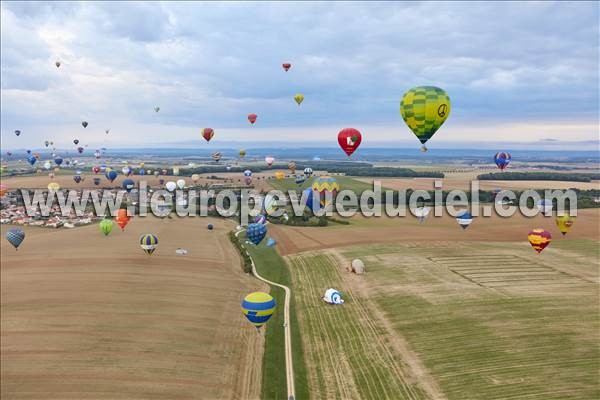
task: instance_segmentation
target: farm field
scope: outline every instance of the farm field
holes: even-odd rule
[[[590,399],[600,397],[597,375],[600,354],[597,346],[600,326],[597,310],[599,276],[598,239],[556,240],[557,246],[549,246],[539,257],[526,242],[408,241],[395,244],[360,245],[287,256],[297,296],[300,321],[308,334],[304,336],[310,393],[315,398],[369,398],[526,399]],[[347,302],[341,306],[330,306],[319,299],[329,286],[340,290]],[[354,257],[365,261],[367,273],[361,276],[348,273],[345,269]],[[315,365],[333,364],[341,367],[329,370],[315,369]]]
[[[232,398],[255,399],[260,397],[263,339],[245,319],[240,311],[239,300],[249,292],[266,289],[265,285],[242,272],[239,256],[231,246],[225,234],[235,225],[224,220],[187,218],[162,219],[134,217],[123,233],[117,226],[106,238],[95,225],[69,230],[49,230],[24,227],[27,241],[16,251],[3,239],[1,246],[1,346],[1,397],[8,399],[47,398],[63,399],[156,398],[183,399],[196,398],[200,392],[204,398]],[[150,258],[139,248],[139,236],[149,231],[159,237],[159,247]],[[176,256],[175,248],[188,248],[188,256]],[[208,220],[216,226],[212,233],[205,228]],[[2,225],[2,236],[8,228]]]

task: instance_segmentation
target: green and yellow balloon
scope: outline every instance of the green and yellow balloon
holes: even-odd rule
[[[405,93],[400,103],[400,113],[406,124],[423,144],[421,151],[427,151],[425,144],[436,132],[446,120],[450,114],[451,106],[450,100],[446,92],[439,88],[432,86],[421,86],[412,88]]]
[[[276,308],[276,302],[272,296],[263,292],[254,292],[247,295],[241,303],[243,313],[250,322],[258,329],[270,319]]]
[[[99,225],[101,231],[106,237],[112,231],[113,227],[113,221],[110,219],[105,218],[105,219],[102,220]]]

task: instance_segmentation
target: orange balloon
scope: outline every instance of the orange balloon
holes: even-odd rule
[[[116,218],[116,221],[120,228],[124,231],[125,227],[129,222],[132,218],[132,217],[127,215],[127,210],[125,209],[120,209]]]

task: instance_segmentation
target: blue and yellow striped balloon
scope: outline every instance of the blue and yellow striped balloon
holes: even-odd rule
[[[158,245],[158,239],[155,235],[151,234],[145,234],[140,237],[140,245],[143,251],[150,255],[155,251]]]
[[[276,302],[272,296],[263,292],[254,292],[247,295],[242,302],[242,307],[243,313],[250,322],[258,329],[270,319],[276,308]]]

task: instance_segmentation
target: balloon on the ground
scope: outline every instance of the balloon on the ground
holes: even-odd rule
[[[548,199],[542,199],[537,202],[536,206],[539,211],[545,216],[551,215],[553,210],[553,205],[552,200]]]
[[[426,206],[422,207],[417,207],[415,210],[415,215],[420,223],[424,222],[424,221],[430,213],[431,209],[430,207],[424,207]]]
[[[473,221],[473,218],[470,212],[466,211],[462,213],[456,218],[457,222],[463,230],[467,229]]]
[[[287,72],[291,67],[292,66],[291,63],[283,63],[282,65],[283,69]]]
[[[158,239],[155,235],[151,234],[145,234],[140,236],[140,246],[145,253],[151,256],[156,249],[158,245]]]
[[[132,218],[132,217],[127,215],[127,210],[125,209],[120,209],[118,212],[116,219],[115,219],[117,223],[122,230],[123,231]]]
[[[257,115],[252,113],[248,115],[248,119],[251,124],[254,124],[255,123],[257,119]]]
[[[258,245],[264,238],[267,232],[266,226],[262,224],[253,223],[248,226],[246,230],[246,237],[249,241],[255,245]]]
[[[276,302],[272,296],[263,292],[254,292],[247,295],[242,302],[241,306],[243,313],[250,322],[258,329],[266,323],[270,319],[276,308]]]
[[[114,224],[112,220],[107,218],[105,218],[99,223],[99,227],[101,231],[105,236],[109,234],[112,231]]]
[[[530,231],[528,235],[528,239],[532,247],[536,250],[538,254],[542,251],[549,245],[552,240],[552,236],[550,232],[542,228],[537,228]]]
[[[105,177],[111,182],[112,182],[116,179],[118,175],[116,171],[112,170],[111,170],[107,172],[106,171]]]
[[[304,95],[300,93],[297,93],[294,97],[294,99],[298,105],[299,107],[301,103],[302,103],[304,99]]]
[[[22,230],[18,228],[14,228],[9,230],[6,234],[6,238],[10,244],[14,246],[17,251],[18,248],[24,240],[25,238],[25,232]]]
[[[166,186],[166,189],[171,192],[175,190],[177,186],[177,184],[176,183],[172,181],[168,181],[165,186]]]
[[[362,140],[362,136],[360,132],[353,128],[343,128],[338,134],[338,144],[347,155],[347,156],[351,156],[356,150],[360,145]]]
[[[214,228],[213,224],[208,223],[210,224],[207,225],[207,229],[209,230],[213,230]]]
[[[400,103],[400,113],[402,117],[407,125],[417,137],[423,145],[422,150],[426,151],[425,143],[431,138],[447,119],[451,110],[451,105],[450,100],[446,92],[439,88],[432,86],[421,86],[412,88],[405,93]]]
[[[556,225],[558,226],[559,230],[563,236],[567,234],[570,230],[574,222],[574,218],[573,217],[568,214],[570,213],[565,212],[563,216],[557,216],[555,222],[556,220]]]
[[[326,302],[330,304],[342,304],[345,302],[342,298],[341,293],[337,290],[333,288],[328,288],[330,289],[327,289],[322,299]]]
[[[201,134],[202,132],[202,137],[208,142],[213,138],[214,134],[214,130],[211,128],[203,128]]]
[[[274,247],[276,245],[276,241],[272,238],[268,238],[266,245],[268,247]]]
[[[499,152],[494,155],[494,161],[498,168],[502,171],[507,167],[511,160],[511,154],[507,152]]]

